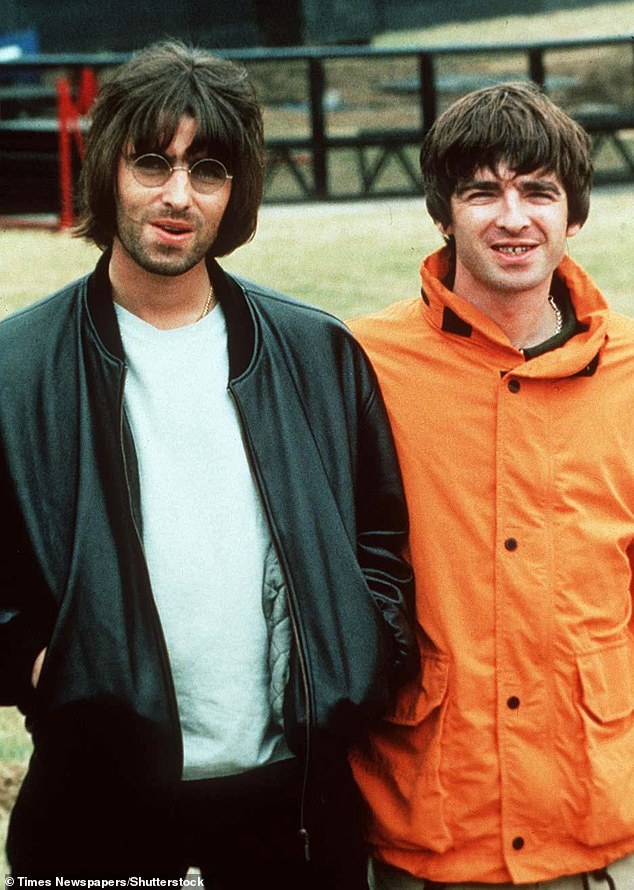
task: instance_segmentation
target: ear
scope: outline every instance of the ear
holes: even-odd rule
[[[582,227],[582,223],[575,223],[569,224],[566,230],[566,237],[573,237],[579,232]]]
[[[452,227],[451,223],[447,224],[448,225],[443,224],[440,220],[434,220],[436,226],[440,232],[443,236],[443,237],[447,238],[453,235]]]

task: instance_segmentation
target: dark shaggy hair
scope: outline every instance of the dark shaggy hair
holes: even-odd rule
[[[454,102],[435,122],[422,142],[420,161],[427,207],[432,218],[446,227],[451,223],[451,198],[461,186],[471,180],[478,169],[488,169],[495,172],[502,162],[519,175],[539,171],[555,174],[568,196],[568,224],[584,223],[588,215],[593,168],[590,153],[590,137],[577,123],[532,83],[507,83],[475,91]]]
[[[116,231],[117,172],[122,155],[165,151],[172,140],[184,115],[194,118],[198,126],[193,147],[223,162],[233,177],[230,199],[210,254],[218,256],[226,255],[251,238],[255,231],[263,187],[263,138],[261,110],[245,69],[225,59],[175,41],[163,41],[136,53],[104,83],[93,108],[80,180],[80,214],[75,233],[94,242],[102,248],[111,246]]]

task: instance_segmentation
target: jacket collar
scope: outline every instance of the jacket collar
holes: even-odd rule
[[[230,375],[230,379],[235,379],[246,371],[256,350],[257,328],[252,306],[243,287],[236,279],[224,272],[215,259],[209,258],[206,263],[216,296],[224,311],[227,326]],[[105,251],[87,282],[87,303],[88,313],[99,338],[105,350],[121,362],[126,361],[112,296],[112,289],[108,273],[111,251]]]
[[[421,266],[422,294],[425,315],[429,323],[447,335],[457,336],[481,346],[485,346],[495,365],[528,377],[566,377],[584,373],[591,366],[596,366],[596,358],[606,338],[609,312],[605,299],[584,271],[568,257],[564,257],[555,272],[553,290],[564,289],[569,294],[578,322],[578,332],[562,346],[526,361],[521,352],[514,348],[496,323],[470,303],[450,290],[444,283],[451,275],[449,249],[444,247],[427,257]]]

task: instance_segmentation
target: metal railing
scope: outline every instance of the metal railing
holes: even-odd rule
[[[634,179],[634,40],[629,36],[501,44],[377,47],[313,47],[216,51],[246,65],[257,82],[263,69],[270,73],[272,66],[292,66],[294,91],[301,95],[302,123],[265,129],[268,162],[266,200],[320,200],[388,194],[412,194],[420,190],[415,156],[421,140],[447,101],[484,83],[509,79],[503,60],[514,55],[523,61],[513,69],[513,78],[530,79],[549,92],[563,91],[567,97],[580,98],[586,86],[575,74],[565,77],[557,73],[574,53],[592,57],[595,75],[613,76],[609,53],[621,52],[617,87],[589,104],[574,100],[570,111],[592,134],[596,154],[608,147],[611,161],[597,169],[597,179]],[[12,121],[2,117],[13,87],[17,97],[24,74],[37,75],[43,84],[60,71],[72,78],[88,66],[98,75],[129,58],[129,54],[44,54],[0,62],[0,127],[0,158],[5,150],[5,135],[12,130],[11,156],[16,152],[16,129],[22,132],[25,151],[36,125],[28,114]],[[369,72],[389,69],[397,60],[408,68],[408,77],[378,79],[366,106],[355,108],[344,127],[337,124],[339,118],[346,117],[347,107],[329,107],[332,69],[347,63],[364,64],[364,79],[373,77]],[[375,99],[389,112],[390,103],[406,102],[407,125],[386,125],[374,111]],[[270,120],[284,103],[270,99],[265,88],[262,102]],[[337,156],[347,156],[339,182],[333,174]],[[389,165],[400,174],[381,184]],[[29,93],[22,82],[23,94]]]

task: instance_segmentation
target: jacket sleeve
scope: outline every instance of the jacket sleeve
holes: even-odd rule
[[[363,409],[359,428],[356,500],[357,522],[357,549],[359,562],[376,604],[382,614],[393,642],[394,666],[391,687],[396,688],[412,676],[419,664],[415,625],[414,581],[412,569],[403,556],[408,534],[408,516],[401,476],[389,421],[380,390],[372,372],[373,384]]]
[[[36,656],[47,644],[51,626],[50,599],[46,594],[44,582],[38,569],[18,510],[4,471],[0,479],[0,501],[5,520],[0,553],[0,705],[17,706],[24,712],[29,711],[33,696],[31,673]]]

